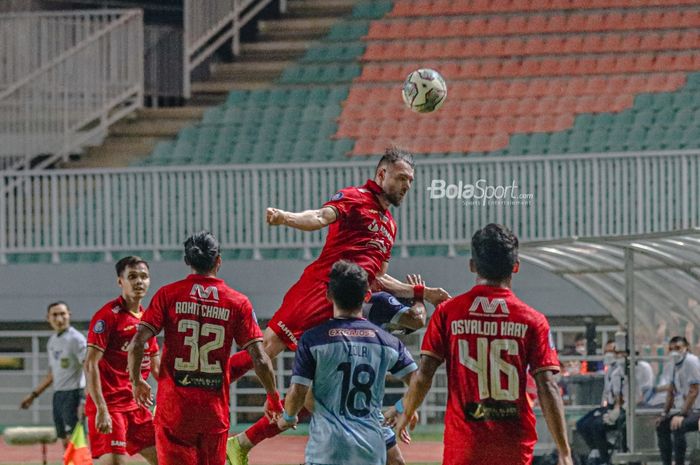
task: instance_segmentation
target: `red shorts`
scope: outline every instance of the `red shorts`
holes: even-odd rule
[[[95,412],[87,413],[88,425],[88,433],[92,458],[98,458],[105,454],[124,454],[134,455],[142,450],[155,445],[155,434],[152,415],[150,411],[144,408],[139,408],[126,412],[116,412],[110,413],[112,420],[112,432],[108,434],[99,433],[95,427]]]
[[[157,439],[156,446],[158,465],[224,465],[226,458],[226,444],[229,432],[213,433],[194,433],[180,432],[176,434],[167,428],[160,425],[155,425]]]
[[[305,330],[312,328],[333,317],[333,304],[326,298],[327,288],[327,282],[303,274],[298,282],[293,285],[284,296],[282,304],[268,324],[268,328],[272,329],[287,346],[291,350],[296,350],[298,340]]]

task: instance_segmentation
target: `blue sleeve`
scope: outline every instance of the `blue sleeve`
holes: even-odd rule
[[[411,308],[403,304],[391,294],[382,291],[373,293],[370,299],[371,307],[369,311],[368,318],[369,321],[379,326],[385,325],[389,323],[393,323],[396,324],[400,315],[408,311]]]
[[[309,386],[312,384],[314,378],[316,367],[316,362],[308,344],[308,338],[302,336],[297,347],[291,381],[292,384],[299,384]]]
[[[397,339],[397,345],[398,357],[396,362],[389,370],[391,374],[398,378],[402,378],[418,369],[417,365],[414,361],[410,353],[402,342]]]

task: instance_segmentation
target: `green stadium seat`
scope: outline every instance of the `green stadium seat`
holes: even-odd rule
[[[391,11],[393,7],[393,1],[362,1],[354,6],[352,16],[357,18],[380,19]]]

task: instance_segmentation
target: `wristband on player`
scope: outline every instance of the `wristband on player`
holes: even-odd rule
[[[267,397],[268,407],[275,412],[278,412],[283,411],[283,406],[279,396],[279,392],[275,392],[272,394],[267,394]]]
[[[424,300],[424,296],[425,286],[422,284],[418,284],[413,286],[414,300],[418,301],[422,301]]]
[[[287,410],[283,410],[282,415],[283,419],[288,423],[294,423],[296,420],[296,415],[288,415],[286,411]]]
[[[400,398],[394,405],[394,407],[399,414],[402,414],[406,411],[405,410],[403,403],[403,398]]]

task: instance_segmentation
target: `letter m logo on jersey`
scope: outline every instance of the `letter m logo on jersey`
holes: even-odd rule
[[[202,300],[209,301],[219,301],[218,289],[214,286],[205,287],[200,284],[194,284],[191,290],[190,295],[192,297],[196,297]]]
[[[508,317],[509,312],[505,299],[501,298],[496,298],[490,301],[487,297],[481,296],[477,296],[473,302],[469,310],[469,313],[474,313],[497,317]]]

